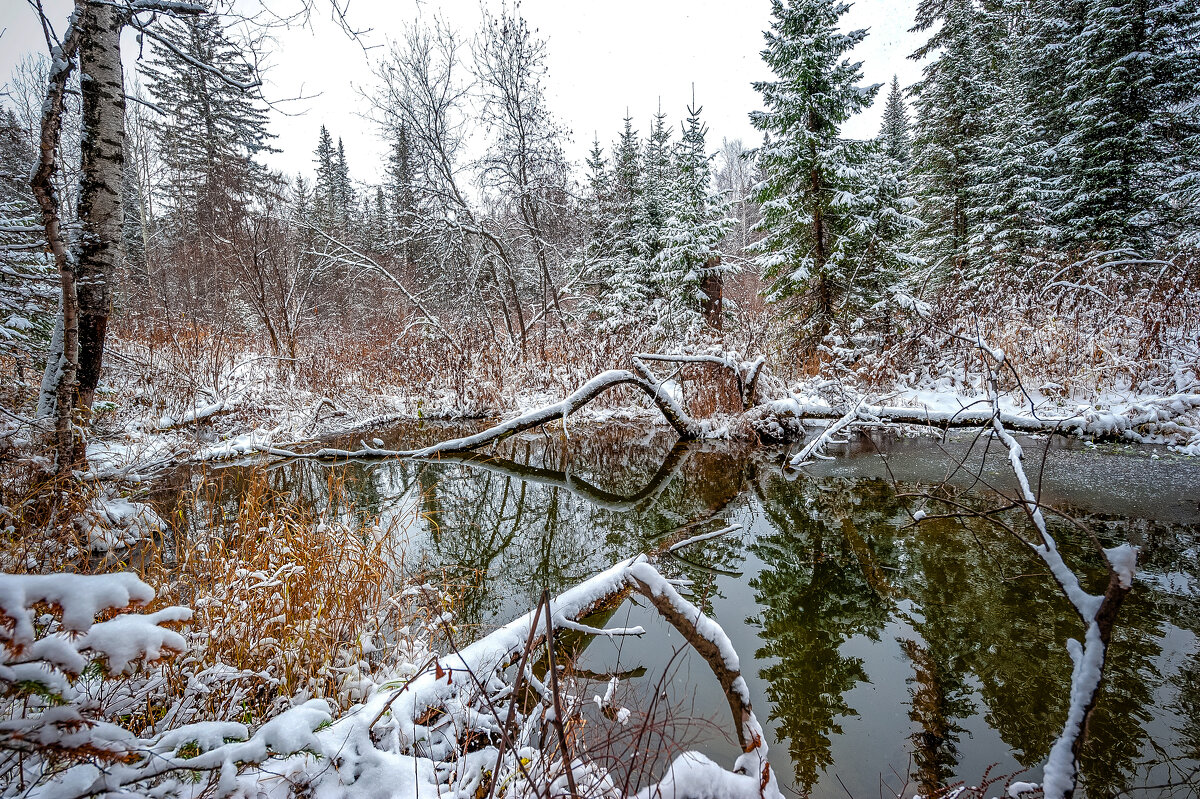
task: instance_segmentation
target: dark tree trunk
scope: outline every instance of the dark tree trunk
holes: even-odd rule
[[[719,331],[722,329],[723,305],[723,276],[716,270],[720,263],[720,256],[713,255],[705,264],[706,271],[702,280],[700,287],[702,294],[701,309],[705,322],[711,329]]]
[[[123,219],[120,189],[124,167],[124,130],[125,100],[120,52],[120,34],[125,20],[123,13],[111,5],[83,1],[81,5],[79,53],[81,73],[82,116],[81,173],[78,211],[82,227],[76,276],[79,311],[79,406],[90,412],[101,371],[105,336],[112,302],[112,284],[121,254]]]

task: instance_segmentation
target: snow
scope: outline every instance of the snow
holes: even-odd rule
[[[1138,547],[1125,543],[1116,547],[1105,549],[1104,553],[1111,567],[1118,577],[1121,588],[1127,589],[1131,588],[1137,565]]]
[[[42,603],[58,607],[61,612],[62,627],[65,631],[83,633],[92,627],[95,616],[104,610],[146,604],[154,598],[155,591],[131,572],[100,575],[83,575],[64,573],[45,575],[22,575],[0,574],[0,612],[16,622],[11,633],[0,627],[0,639],[22,646],[34,642],[34,632],[32,618],[26,609]]]
[[[90,501],[87,511],[75,517],[75,525],[86,537],[88,550],[95,555],[127,548],[138,542],[149,539],[166,531],[167,525],[152,507],[144,503],[134,502],[127,498],[106,493]]]
[[[122,673],[133,663],[138,660],[154,661],[170,651],[176,653],[186,651],[187,647],[184,637],[175,631],[159,626],[168,622],[186,622],[192,618],[192,610],[182,607],[171,607],[149,614],[124,614],[107,621],[94,624],[87,632],[76,641],[76,647],[81,651],[91,651],[104,658],[111,673]]]
[[[492,746],[459,758],[449,794],[429,757],[406,754],[400,750],[415,746],[434,757],[450,752],[442,730],[417,723],[428,707],[444,707],[471,729],[495,729],[495,720],[477,701],[477,686],[492,684],[491,690],[510,690],[491,678],[522,650],[536,622],[539,631],[544,623],[535,609],[481,639],[439,659],[384,690],[377,691],[364,704],[317,730],[327,717],[322,708],[313,706],[307,715],[292,715],[286,723],[264,728],[253,738],[272,749],[311,752],[238,777],[238,784],[253,792],[271,774],[288,774],[307,780],[315,797],[457,796],[473,797],[482,771],[495,766],[497,751]],[[701,792],[694,795],[726,799],[781,796],[767,762],[764,735],[752,713],[743,723],[751,749],[738,758],[730,772],[702,755],[690,752],[676,759],[656,786],[648,786],[638,796],[671,797],[676,789]],[[549,607],[555,626],[571,628],[573,620],[604,597],[612,596],[635,581],[645,584],[694,621],[698,630],[719,647],[727,667],[737,670],[738,658],[723,630],[675,592],[673,588],[643,556],[616,564],[552,599]],[[525,766],[510,766],[509,780],[521,780],[526,771],[550,775],[555,767],[518,740],[517,745]],[[572,766],[579,784],[603,784],[607,775],[595,765],[576,760]],[[597,705],[611,707],[618,683],[614,678],[603,695],[592,698]],[[261,749],[250,752],[251,758],[234,748],[236,756],[256,763],[266,752]],[[632,713],[621,707],[615,711],[616,723],[627,724]],[[740,677],[732,687],[748,703],[748,690]],[[527,721],[550,719],[550,709],[542,708]],[[330,770],[325,764],[334,756],[339,767]],[[542,688],[530,672],[525,674],[535,688]]]

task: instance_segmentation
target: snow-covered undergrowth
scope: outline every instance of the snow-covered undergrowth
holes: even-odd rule
[[[751,709],[737,654],[723,630],[688,601],[642,556],[607,569],[472,644],[440,656],[411,649],[392,655],[389,669],[364,682],[362,694],[347,706],[299,694],[271,718],[237,713],[237,707],[211,707],[183,716],[175,705],[162,711],[162,687],[171,683],[164,659],[190,651],[184,624],[203,633],[205,622],[184,605],[139,612],[156,599],[154,589],[133,575],[0,575],[0,682],[4,711],[0,726],[4,796],[63,799],[100,794],[130,796],[230,796],[447,797],[572,795],[582,797],[710,796],[773,799],[779,795],[762,730]],[[671,621],[709,662],[728,694],[743,753],[729,771],[695,751],[679,755],[653,785],[622,776],[629,763],[612,751],[599,750],[593,723],[581,724],[581,712],[590,702],[570,691],[570,680],[544,668],[536,677],[537,650],[555,651],[555,631],[598,633],[583,622],[592,611],[631,592],[640,591]],[[166,693],[181,702],[204,687],[197,677],[182,690]],[[621,708],[610,723],[623,728],[632,724],[630,711]],[[631,745],[635,754],[650,731],[644,719]],[[611,635],[641,633],[635,629],[607,631]]]
[[[835,326],[817,354],[808,356],[737,329],[687,343],[660,342],[654,350],[685,354],[691,362],[647,362],[689,415],[703,425],[703,435],[788,439],[802,435],[797,415],[838,416],[860,400],[880,417],[919,424],[975,423],[986,415],[984,379],[973,340],[982,335],[1007,356],[1021,381],[1006,376],[1000,387],[1009,425],[1031,429],[1060,429],[1068,433],[1170,445],[1180,453],[1200,455],[1200,265],[1182,256],[1151,268],[1125,269],[1119,253],[1057,269],[1048,266],[1005,280],[975,278],[926,292],[932,302],[900,295],[886,333],[858,323]],[[456,330],[457,349],[438,336],[378,327],[303,338],[292,357],[273,356],[264,339],[195,329],[164,336],[158,326],[118,326],[110,345],[88,451],[93,473],[135,479],[170,461],[229,458],[341,433],[379,429],[398,419],[507,417],[552,405],[604,371],[630,368],[646,337],[605,334],[585,321],[566,321],[522,354],[486,336]],[[622,389],[597,397],[574,419],[661,418],[638,392]],[[39,433],[4,416],[1,448],[36,445]],[[738,369],[761,362],[755,403],[782,402],[748,412]]]
[[[405,594],[407,583],[421,572],[405,562],[406,528],[413,514],[396,514],[384,523],[356,502],[352,489],[331,478],[329,504],[316,508],[270,486],[268,474],[256,473],[239,482],[240,495],[235,508],[223,497],[218,480],[200,484],[200,491],[186,491],[173,502],[152,507],[117,495],[113,486],[82,486],[79,495],[66,495],[60,508],[29,502],[4,490],[0,495],[7,516],[0,572],[46,573],[64,568],[103,571],[135,565],[144,579],[162,587],[159,598],[190,605],[199,626],[187,635],[188,653],[162,669],[162,690],[183,690],[179,700],[157,702],[142,721],[150,726],[219,712],[267,718],[298,696],[321,697],[339,707],[362,698],[362,683],[386,659],[412,647],[426,619],[439,618],[456,594],[444,586],[414,595]]]
[[[907,409],[924,413],[932,424],[971,423],[990,414],[984,360],[977,343],[981,338],[1013,368],[1000,377],[1000,402],[1006,425],[1045,430],[1060,422],[1064,433],[1171,445],[1185,454],[1200,454],[1200,260],[1184,253],[1166,261],[1143,260],[1128,252],[1097,253],[1069,264],[1042,264],[1025,272],[968,279],[958,276],[934,293],[931,304],[905,296],[892,333],[871,337],[853,329],[830,335],[823,346],[825,360],[820,377],[791,392],[803,403],[810,400],[814,387],[829,379],[851,390],[852,401],[867,394],[867,405]]]
[[[270,447],[357,431],[371,431],[403,419],[462,419],[504,416],[553,403],[616,362],[628,365],[629,354],[578,335],[569,347],[548,348],[543,357],[516,358],[514,353],[487,346],[460,356],[440,342],[417,341],[366,346],[356,340],[315,340],[295,359],[280,359],[253,339],[158,342],[150,336],[112,341],[88,449],[89,466],[95,475],[135,480],[167,462],[232,458]],[[656,412],[635,391],[624,390],[602,397],[584,411],[591,419],[648,418]]]

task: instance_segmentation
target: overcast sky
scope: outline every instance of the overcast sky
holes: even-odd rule
[[[709,127],[711,149],[716,150],[722,138],[741,138],[752,147],[761,137],[749,124],[748,113],[761,106],[750,82],[772,77],[759,57],[770,16],[769,0],[716,1],[712,0],[524,0],[520,9],[531,27],[548,40],[548,86],[552,110],[572,133],[568,156],[580,162],[597,132],[606,150],[620,129],[627,110],[643,134],[659,104],[678,128],[695,85],[696,100]],[[309,99],[280,105],[293,116],[275,113],[271,126],[281,153],[270,158],[272,167],[288,172],[312,173],[312,155],[322,123],[344,140],[353,176],[361,181],[377,182],[385,145],[368,119],[359,91],[371,88],[371,62],[384,53],[387,39],[397,37],[404,24],[440,15],[467,36],[479,28],[480,0],[361,1],[350,4],[349,20],[358,29],[371,29],[356,43],[325,18],[314,18],[308,27],[275,31],[269,54],[266,94],[274,99],[306,95]],[[867,27],[871,33],[853,56],[863,62],[866,83],[887,83],[895,72],[905,86],[919,77],[920,65],[907,58],[921,40],[908,32],[917,0],[858,0],[843,19],[845,29]],[[46,49],[32,11],[19,0],[1,0],[0,5],[0,74],[6,76],[22,54]],[[871,110],[847,124],[845,135],[868,138],[877,131],[886,85]],[[47,5],[65,23],[69,3],[54,0]],[[124,49],[131,68],[136,49],[130,41]],[[500,0],[486,0],[484,5],[497,10]],[[329,6],[317,0],[315,7],[325,12]]]

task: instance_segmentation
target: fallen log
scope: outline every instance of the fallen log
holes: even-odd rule
[[[542,685],[529,667],[532,652],[550,643],[556,631],[611,635],[642,634],[641,628],[599,630],[585,623],[595,612],[623,601],[632,591],[642,594],[708,662],[727,696],[742,753],[730,770],[695,752],[687,752],[673,761],[658,783],[635,792],[619,791],[621,797],[673,796],[686,785],[705,784],[721,787],[718,795],[735,799],[777,799],[781,796],[769,760],[764,731],[755,716],[736,652],[720,625],[685,600],[643,554],[605,570],[475,642],[428,662],[418,673],[371,696],[361,708],[317,732],[313,758],[297,773],[315,773],[308,785],[316,793],[343,787],[343,779],[378,785],[398,774],[412,781],[394,791],[408,795],[481,795],[493,783],[528,780],[535,791],[575,770],[581,779],[606,780],[608,768],[584,754],[562,757],[568,748],[560,731],[557,753],[546,734],[562,715],[579,713],[582,702],[565,702],[552,681]],[[503,743],[475,753],[464,752],[455,742],[468,733],[483,741],[501,738]],[[541,698],[532,710],[519,710],[516,687],[524,678]],[[338,769],[318,768],[320,761],[333,757],[340,763]],[[511,682],[502,676],[514,664],[518,669]],[[434,768],[456,762],[458,768]]]
[[[702,428],[687,415],[662,385],[647,373],[643,377],[625,370],[609,370],[593,378],[561,401],[526,413],[476,434],[446,441],[424,448],[409,450],[394,450],[364,446],[358,450],[324,448],[308,453],[267,446],[258,447],[258,451],[279,457],[324,460],[396,458],[435,458],[441,455],[468,452],[502,440],[516,434],[566,417],[579,410],[606,391],[624,385],[631,385],[640,389],[648,396],[682,440],[691,440],[701,436]]]

